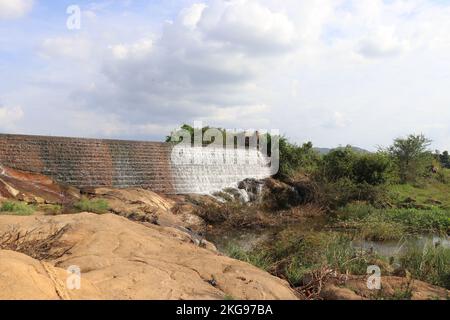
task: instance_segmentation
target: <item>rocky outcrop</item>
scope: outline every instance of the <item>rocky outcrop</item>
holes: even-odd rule
[[[297,299],[295,294],[286,282],[248,264],[223,256],[212,250],[195,245],[186,233],[170,227],[163,227],[150,224],[144,225],[113,214],[97,215],[89,213],[71,215],[19,217],[15,216],[0,216],[0,299],[90,299],[94,298],[115,299],[222,299],[227,296],[237,299]],[[81,290],[72,292],[60,286],[65,283],[66,269],[71,266],[78,266],[81,270]]]
[[[325,284],[321,292],[321,298],[328,300],[356,300],[379,299],[394,299],[429,300],[440,299],[447,300],[450,296],[450,291],[443,288],[426,283],[422,281],[409,279],[405,277],[389,276],[381,276],[381,290],[369,290],[367,286],[367,276],[349,276],[344,282],[338,279],[332,279]]]
[[[40,204],[44,203],[51,204],[64,204],[79,198],[80,194],[78,189],[71,187],[62,185],[57,183],[52,179],[46,176],[39,174],[16,170],[9,168],[0,165],[0,197],[28,202],[29,203],[36,203]]]

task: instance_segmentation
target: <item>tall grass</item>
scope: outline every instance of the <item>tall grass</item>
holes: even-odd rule
[[[327,267],[343,273],[348,272],[354,274],[365,274],[367,266],[379,257],[360,251],[352,247],[350,238],[342,234],[325,232],[313,232],[305,234],[298,234],[294,232],[284,231],[279,234],[277,239],[273,241],[248,252],[242,251],[239,247],[231,246],[227,251],[229,256],[240,260],[245,261],[270,272],[275,275],[286,279],[293,287],[300,286],[305,276],[316,270]]]
[[[402,255],[400,259],[401,266],[412,274],[414,278],[450,289],[450,248],[446,248],[439,245],[428,244],[424,249],[419,248],[416,246],[409,247]]]

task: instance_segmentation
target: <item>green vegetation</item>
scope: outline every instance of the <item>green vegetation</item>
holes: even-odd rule
[[[304,277],[315,271],[328,268],[344,273],[348,272],[352,274],[365,274],[368,265],[378,260],[377,255],[367,253],[354,248],[351,244],[351,239],[348,237],[339,233],[323,232],[300,234],[286,230],[278,235],[276,239],[249,252],[245,252],[237,247],[232,245],[226,252],[229,256],[250,263],[271,273],[284,278],[294,287],[300,286]]]
[[[229,244],[225,249],[226,254],[230,257],[239,260],[249,263],[261,269],[268,271],[271,266],[272,261],[269,258],[264,251],[259,251],[255,250],[248,252],[244,250],[240,247],[235,244]]]
[[[24,202],[12,201],[6,201],[1,204],[0,209],[0,213],[6,215],[14,215],[27,216],[32,215],[35,211],[35,210],[34,206],[28,205],[28,204]]]
[[[355,238],[377,241],[400,240],[414,234],[434,233],[445,234],[450,233],[450,157],[448,151],[432,153],[428,148],[431,141],[420,133],[394,139],[392,145],[374,152],[360,152],[349,146],[334,149],[323,155],[316,152],[311,142],[296,144],[291,142],[285,137],[280,137],[279,144],[280,169],[275,178],[289,185],[290,189],[281,184],[280,190],[274,188],[259,205],[242,205],[228,199],[227,203],[219,206],[212,205],[203,207],[198,213],[209,224],[220,224],[230,229],[262,228],[278,224],[288,212],[293,212],[301,205],[309,205],[329,214],[330,220],[328,228],[344,228],[344,232],[321,231],[311,232],[284,230],[265,243],[249,251],[245,251],[235,245],[229,245],[226,251],[229,256],[250,263],[285,279],[294,287],[300,287],[311,274],[328,270],[359,275],[366,274],[367,266],[373,263],[382,267],[383,275],[393,271],[393,261],[378,256],[374,253],[357,249],[351,245]],[[449,288],[449,249],[432,246],[423,251],[411,248],[400,258],[401,268],[408,270],[414,278]],[[401,299],[411,299],[412,290],[409,286],[397,291],[388,298]],[[193,134],[196,129],[203,134],[210,128],[195,129],[186,125],[182,127],[190,134],[186,138],[193,142]],[[270,151],[273,137],[265,134],[262,138],[269,142]],[[231,198],[224,193],[217,193],[224,198]],[[205,139],[204,144],[212,143],[212,139]],[[219,133],[226,134],[224,130],[218,128]]]
[[[441,155],[438,150],[435,154],[435,159],[439,161],[442,167],[445,168],[450,169],[450,156],[448,151],[444,151]]]
[[[443,209],[450,209],[450,183],[444,183],[431,179],[423,179],[421,183],[415,184],[395,184],[387,186],[387,189],[391,196],[394,205],[400,207],[414,207],[418,209],[430,208],[432,206],[437,206]],[[441,173],[445,176],[450,175],[450,170],[444,168]]]
[[[402,208],[380,209],[364,203],[353,203],[346,206],[339,211],[337,217],[338,221],[344,222],[347,227],[355,228],[359,230],[359,234],[362,238],[370,240],[387,240],[400,239],[406,232],[411,233],[438,233],[445,234],[450,231],[450,211],[445,210],[435,207],[426,210],[422,210],[411,208]]]
[[[299,174],[307,174],[315,171],[320,160],[319,154],[314,150],[311,141],[300,146],[291,143],[284,137],[280,137],[279,142],[279,161],[280,165],[277,177],[283,180],[295,179],[295,176]]]
[[[103,199],[93,199],[83,198],[72,205],[79,212],[90,212],[99,214],[103,214],[108,212],[109,210],[109,205],[107,201]]]
[[[427,139],[423,134],[417,135],[412,134],[405,138],[396,138],[392,146],[388,147],[387,151],[391,157],[396,166],[399,179],[401,183],[415,182],[419,176],[423,176],[431,161],[432,157],[431,152],[427,149],[431,142],[431,140]]]
[[[422,249],[415,247],[411,247],[401,256],[400,261],[402,267],[410,272],[414,278],[430,283],[450,289],[450,248],[445,248],[439,245],[435,246],[431,244]]]

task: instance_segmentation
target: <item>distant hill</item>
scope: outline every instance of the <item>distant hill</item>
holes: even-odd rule
[[[343,147],[338,147],[336,148],[314,148],[318,153],[324,155],[329,153],[330,151],[341,148],[345,148]],[[358,153],[370,153],[369,151],[362,148],[351,146],[352,150]]]

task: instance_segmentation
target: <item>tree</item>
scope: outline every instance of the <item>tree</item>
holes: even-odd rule
[[[442,166],[442,167],[446,168],[450,168],[450,158],[449,153],[448,151],[444,151],[443,153],[439,155],[439,160]]]
[[[290,143],[287,138],[283,136],[284,137],[279,137],[279,148],[280,166],[279,171],[276,177],[282,179],[288,179],[293,177],[296,173],[301,172],[305,173],[312,170],[317,165],[319,157],[318,153],[314,150],[313,145],[310,141],[300,146],[294,143]]]
[[[431,141],[422,134],[418,135],[411,134],[405,138],[399,138],[395,139],[393,145],[387,149],[388,152],[393,159],[397,167],[400,180],[401,183],[414,182],[421,173],[424,173],[426,168],[431,162],[432,155],[428,148],[431,143]]]

